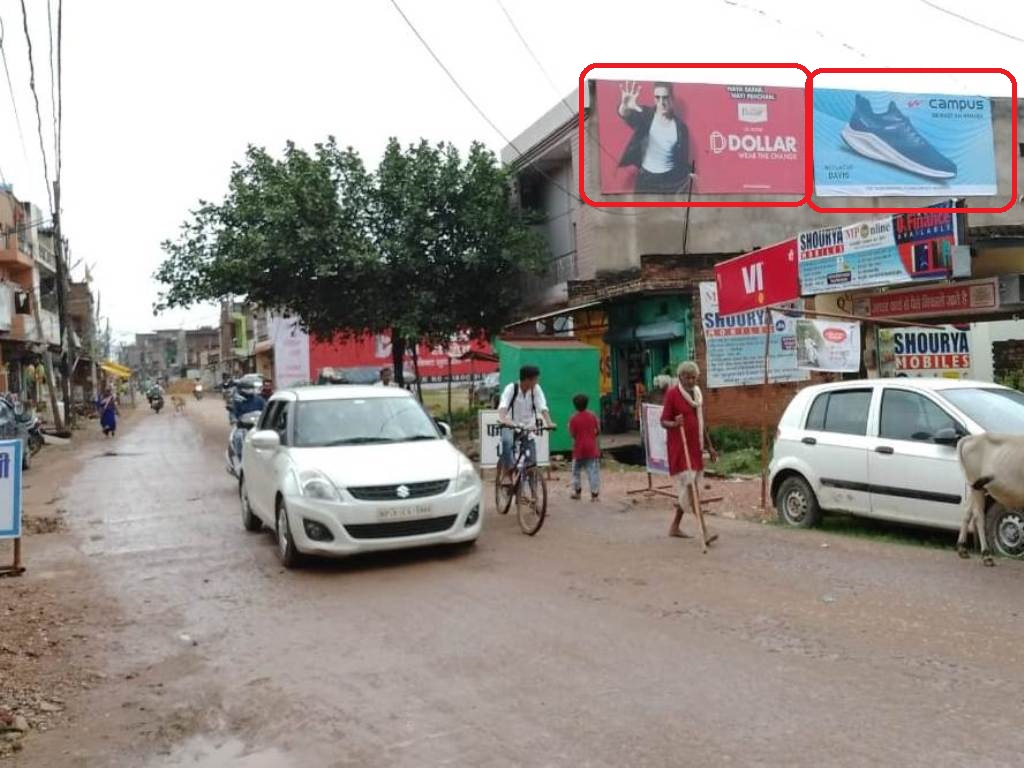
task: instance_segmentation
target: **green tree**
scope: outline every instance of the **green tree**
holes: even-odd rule
[[[376,333],[390,333],[396,380],[402,381],[405,351],[419,343],[444,344],[458,331],[492,334],[510,319],[520,300],[521,276],[544,266],[545,249],[540,238],[509,200],[509,178],[490,151],[475,143],[464,161],[454,146],[424,142],[404,148],[392,138],[375,173],[369,173],[353,149],[340,150],[332,138],[309,153],[289,143],[278,160],[261,148],[249,148],[245,162],[233,168],[227,194],[219,205],[202,201],[182,227],[178,239],[162,244],[167,257],[155,276],[165,287],[154,311],[244,294],[252,303],[297,317],[306,329],[322,340]]]

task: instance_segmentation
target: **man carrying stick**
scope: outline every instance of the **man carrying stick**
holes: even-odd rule
[[[703,479],[703,447],[707,447],[712,461],[717,461],[717,453],[711,442],[708,428],[704,420],[702,392],[697,384],[699,369],[695,362],[689,361],[680,364],[677,371],[678,383],[666,391],[660,424],[667,430],[667,445],[670,474],[674,480],[678,495],[674,519],[670,527],[669,536],[683,538],[691,538],[680,530],[680,523],[687,508],[692,509],[697,519],[705,548],[707,544],[717,539],[717,534],[707,535],[698,493]]]

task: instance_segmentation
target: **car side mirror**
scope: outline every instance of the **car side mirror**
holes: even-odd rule
[[[253,447],[259,450],[265,450],[269,451],[276,450],[280,447],[280,436],[276,431],[270,430],[263,430],[252,433],[251,438],[251,443]]]
[[[936,444],[954,446],[958,443],[963,436],[959,430],[951,427],[946,427],[938,430],[933,436],[933,440]]]
[[[443,421],[439,420],[435,420],[435,422],[441,431],[445,438],[450,440],[452,436],[452,430],[449,424]]]

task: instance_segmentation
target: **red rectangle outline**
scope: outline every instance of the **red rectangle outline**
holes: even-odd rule
[[[804,88],[805,112],[805,130],[807,125],[806,114],[812,105],[810,81],[811,71],[802,64],[794,63],[604,63],[598,62],[586,66],[579,76],[578,111],[579,173],[578,183],[579,193],[584,202],[595,208],[622,208],[626,207],[669,208],[726,208],[749,207],[772,208],[797,208],[805,204],[810,204],[812,191],[806,184],[806,179],[811,177],[811,154],[805,150],[805,193],[799,201],[705,201],[692,202],[646,201],[620,201],[598,202],[590,198],[585,191],[585,127],[584,99],[585,77],[591,71],[598,68],[654,68],[709,69],[722,68],[733,69],[758,68],[781,69],[798,69],[808,75]]]
[[[1009,202],[1004,207],[958,207],[942,209],[946,212],[979,213],[1003,213],[1013,209],[1018,198],[1018,175],[1016,151],[1018,144],[1017,111],[1017,81],[1009,71],[1003,68],[818,68],[809,74],[806,88],[808,97],[805,116],[806,124],[805,130],[808,162],[805,166],[806,174],[805,187],[813,190],[813,80],[816,75],[830,73],[895,73],[1003,74],[1011,81],[1011,168],[1012,188]],[[820,207],[808,196],[807,203],[810,208],[819,213],[924,213],[935,212],[933,208],[923,207]]]

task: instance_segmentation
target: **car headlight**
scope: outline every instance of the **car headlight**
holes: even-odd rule
[[[340,499],[337,489],[327,477],[317,470],[306,470],[298,473],[298,486],[301,494],[308,498],[329,501],[336,501]]]
[[[457,493],[473,487],[480,482],[479,477],[475,468],[471,462],[465,459],[460,459],[459,471],[456,477],[455,484],[455,492]]]

